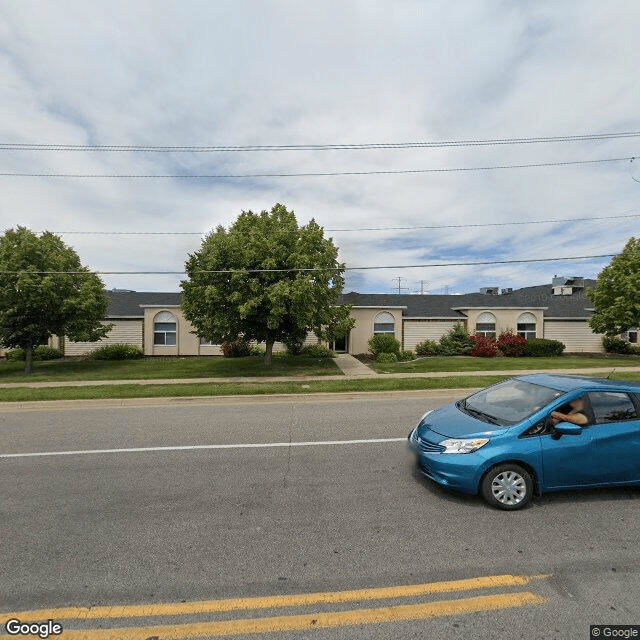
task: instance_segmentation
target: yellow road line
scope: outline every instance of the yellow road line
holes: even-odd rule
[[[421,620],[436,617],[541,604],[547,599],[529,592],[513,593],[390,607],[298,615],[196,623],[180,625],[138,628],[134,627],[117,629],[81,630],[71,630],[64,628],[62,636],[65,640],[145,640],[156,635],[163,640],[179,640],[188,638],[232,636],[237,635],[300,630],[381,623],[390,623],[409,620]],[[2,635],[0,640],[8,639],[15,637]]]
[[[510,586],[523,586],[534,580],[547,579],[549,575],[533,576],[516,576],[507,574],[441,582],[332,592],[322,592],[314,593],[190,602],[110,606],[54,608],[8,613],[0,613],[0,621],[15,618],[25,622],[48,620],[115,618],[123,618],[201,614],[248,610],[294,607],[322,603],[336,603],[407,597],[490,588],[500,588]]]

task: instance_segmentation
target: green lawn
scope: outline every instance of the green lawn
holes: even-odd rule
[[[0,382],[26,382],[87,380],[166,379],[218,377],[244,377],[309,375],[314,376],[343,374],[333,359],[283,355],[278,354],[273,357],[272,367],[265,367],[263,357],[229,358],[216,357],[168,358],[148,358],[137,360],[115,361],[72,360],[40,361],[34,362],[34,374],[24,375],[24,363],[14,362],[0,362]]]
[[[315,381],[261,383],[195,383],[164,385],[108,385],[83,387],[27,388],[18,388],[0,389],[0,402],[20,402],[42,400],[104,399],[175,397],[185,397],[316,393],[339,392],[415,390],[425,389],[470,388],[489,385],[502,380],[506,376],[473,377],[472,376],[442,378],[374,379]]]
[[[636,356],[621,357],[617,356],[568,356],[550,357],[486,358],[463,356],[444,357],[440,356],[422,358],[412,361],[387,364],[369,363],[370,367],[379,373],[394,373],[447,372],[518,370],[534,369],[610,367],[615,368],[633,366],[640,366],[640,357]]]
[[[443,378],[396,378],[314,381],[263,383],[258,381],[250,383],[193,383],[169,385],[134,385],[130,384],[81,387],[38,388],[34,389],[20,388],[0,389],[0,402],[21,402],[41,400],[68,400],[179,397],[205,397],[241,395],[294,394],[340,392],[375,392],[438,389],[470,389],[488,386],[504,379],[509,376],[490,375],[481,377],[473,376],[450,376]],[[640,373],[615,373],[612,378],[640,382]]]

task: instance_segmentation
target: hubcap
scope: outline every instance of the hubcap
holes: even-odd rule
[[[526,497],[526,484],[524,478],[519,474],[513,471],[506,471],[500,473],[493,478],[491,487],[494,498],[501,503],[507,505],[515,505],[521,502]]]

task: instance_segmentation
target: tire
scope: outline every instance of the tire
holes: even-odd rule
[[[486,473],[481,483],[481,494],[485,501],[492,507],[504,510],[517,510],[526,506],[533,498],[534,484],[531,474],[521,466],[514,463],[504,463],[494,467]]]

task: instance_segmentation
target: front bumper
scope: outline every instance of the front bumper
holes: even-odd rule
[[[420,472],[426,477],[442,486],[466,493],[477,494],[480,480],[483,472],[485,459],[476,453],[462,454],[441,454],[442,448],[436,444],[426,441],[418,441],[416,428],[408,436],[408,446],[416,455]]]

